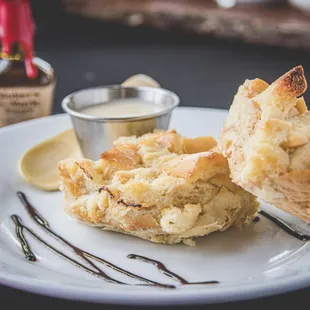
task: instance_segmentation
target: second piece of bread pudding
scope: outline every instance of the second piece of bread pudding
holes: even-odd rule
[[[95,162],[85,159],[79,161],[68,159],[60,162],[58,167],[61,178],[61,189],[64,195],[65,211],[90,225],[95,225],[107,230],[111,230],[129,234],[158,243],[179,243],[194,244],[193,238],[210,234],[215,231],[223,231],[233,225],[240,227],[244,224],[248,224],[257,213],[258,204],[254,196],[232,183],[227,162],[223,156],[216,148],[216,141],[210,137],[201,137],[194,139],[188,139],[181,136],[174,131],[168,131],[148,134],[138,138],[134,137],[123,137],[115,142],[115,148],[102,154],[101,159]]]
[[[307,88],[307,84],[303,68],[299,65],[282,76],[270,85],[261,79],[247,80],[239,88],[222,131],[220,139],[220,146],[229,163],[232,177],[234,182],[269,203],[293,215],[310,222],[310,115],[302,95]]]

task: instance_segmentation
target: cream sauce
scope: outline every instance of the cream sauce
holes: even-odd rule
[[[127,98],[123,99],[117,99],[99,104],[87,107],[80,110],[79,112],[89,116],[102,117],[112,118],[125,117],[130,117],[141,116],[161,111],[163,109],[163,105],[159,104],[155,104],[138,98]]]

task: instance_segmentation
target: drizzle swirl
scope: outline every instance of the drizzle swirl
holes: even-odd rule
[[[55,232],[50,226],[48,222],[30,203],[24,193],[19,191],[17,195],[19,199],[27,211],[30,217],[42,228],[58,241],[69,247],[86,265],[83,264],[65,254],[51,245],[31,229],[24,224],[19,216],[15,214],[11,216],[12,219],[15,225],[15,231],[23,252],[27,260],[33,262],[37,261],[36,256],[31,249],[24,235],[24,231],[26,231],[39,242],[46,246],[50,250],[64,259],[70,262],[81,269],[110,283],[129,285],[135,285],[152,286],[170,289],[176,288],[176,286],[157,282],[140,276],[122,268],[110,262],[88,252],[79,248]],[[219,281],[189,282],[177,274],[167,269],[164,264],[160,262],[147,257],[135,254],[130,254],[126,257],[130,259],[134,259],[155,265],[160,272],[176,281],[181,285],[217,284]],[[115,279],[109,276],[92,261],[93,260],[128,277],[143,282],[138,284],[128,284]],[[107,190],[106,188],[102,188],[102,190]]]

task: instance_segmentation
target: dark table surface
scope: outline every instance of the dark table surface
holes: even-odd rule
[[[149,29],[131,29],[121,26],[103,24],[60,15],[54,18],[49,15],[39,14],[39,26],[37,30],[36,47],[38,56],[50,62],[54,68],[58,77],[55,102],[54,113],[62,113],[60,104],[63,97],[74,90],[97,85],[119,83],[131,75],[137,73],[146,73],[160,82],[162,86],[172,90],[179,94],[181,99],[181,105],[218,108],[227,109],[238,87],[245,79],[259,77],[270,82],[294,66],[300,64],[304,66],[306,74],[310,77],[310,62],[309,51],[296,50],[243,44],[236,42],[228,42],[175,32],[165,33]],[[10,305],[10,309],[21,308],[28,309],[38,307],[73,307],[77,309],[124,309],[124,306],[99,305],[68,301],[31,294],[0,286],[0,304]],[[245,309],[253,306],[264,307],[290,307],[307,304],[310,288],[282,295],[256,300],[208,306],[209,309],[226,309],[232,308]],[[207,306],[198,306],[194,309],[203,309]],[[133,310],[137,307],[125,307]],[[305,98],[310,98],[308,93]]]

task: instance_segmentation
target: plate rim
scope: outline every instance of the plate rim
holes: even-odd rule
[[[171,305],[180,305],[211,304],[254,299],[262,297],[267,297],[279,294],[290,292],[310,286],[310,275],[299,276],[295,275],[289,280],[286,278],[271,280],[269,284],[262,285],[262,283],[249,284],[241,290],[237,290],[233,287],[225,288],[214,292],[211,288],[208,293],[208,289],[195,291],[188,291],[184,294],[178,294],[182,289],[170,291],[166,294],[166,289],[162,289],[145,291],[141,295],[141,291],[123,291],[120,298],[119,289],[103,288],[94,288],[65,286],[54,283],[22,276],[17,276],[13,275],[7,276],[0,274],[0,284],[10,287],[39,295],[53,297],[70,300],[87,301],[119,305],[152,305],[156,306]]]

